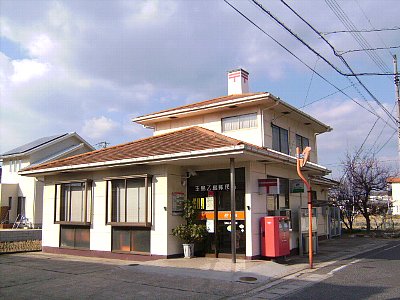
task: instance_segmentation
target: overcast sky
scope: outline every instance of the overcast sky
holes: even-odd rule
[[[395,165],[397,158],[397,143],[394,121],[384,124],[387,116],[360,85],[351,86],[349,78],[339,74],[304,46],[250,1],[230,0],[234,5],[258,25],[333,84],[344,90],[353,100],[340,93],[331,85],[320,78],[221,0],[205,1],[109,1],[94,0],[64,1],[44,1],[0,0],[0,153],[44,136],[74,131],[93,144],[106,140],[113,145],[152,135],[151,131],[131,122],[131,117],[228,94],[226,72],[240,66],[250,73],[250,92],[268,91],[296,107],[301,108],[314,117],[333,127],[334,131],[318,136],[318,151],[320,163],[336,170],[346,152],[359,148],[377,118],[371,111],[380,117],[365,144],[365,149],[374,149],[382,161]],[[329,1],[287,1],[289,5],[321,32],[347,30],[330,6],[342,10],[357,29],[392,28],[399,26],[400,1],[328,0]],[[348,74],[347,69],[324,42],[278,0],[260,2],[298,35],[341,70]],[[356,73],[393,71],[392,54],[400,54],[398,48],[371,52],[374,60],[363,51],[342,54]],[[362,76],[361,79],[376,98],[397,117],[393,79],[389,76]],[[400,30],[362,33],[364,48],[391,47],[400,46]],[[336,33],[325,36],[338,51],[361,49],[360,45],[350,33]]]

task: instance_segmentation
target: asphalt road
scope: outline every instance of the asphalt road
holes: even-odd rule
[[[283,297],[276,297],[280,299],[338,299],[342,300],[349,299],[400,299],[400,241],[396,240],[384,247],[376,250],[364,253],[352,258],[318,270],[313,273],[314,282],[310,284],[306,284],[306,288],[301,288],[299,283],[299,289],[295,290],[290,294]]]

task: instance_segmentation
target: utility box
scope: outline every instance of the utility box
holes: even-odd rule
[[[288,217],[284,216],[269,216],[265,217],[262,217],[260,221],[261,235],[261,256],[268,257],[276,257],[285,256],[290,254],[290,237],[289,226],[290,222]]]

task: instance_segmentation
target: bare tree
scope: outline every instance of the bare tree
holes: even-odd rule
[[[373,155],[354,153],[356,154],[347,154],[344,164],[344,170],[345,174],[342,183],[348,186],[350,193],[353,198],[355,207],[365,218],[367,231],[370,231],[371,225],[370,217],[376,208],[370,200],[371,192],[384,190],[386,186],[386,180],[391,174],[390,168],[381,164]]]
[[[342,181],[339,185],[332,187],[329,191],[329,198],[333,200],[335,206],[339,207],[341,213],[340,216],[341,220],[348,230],[353,231],[353,225],[356,215],[357,217],[358,211],[354,204],[354,200],[351,191],[351,189],[347,181]]]

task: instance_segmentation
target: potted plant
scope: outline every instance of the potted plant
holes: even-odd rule
[[[172,229],[172,234],[177,237],[181,239],[184,243],[183,245],[184,255],[185,258],[192,258],[194,255],[194,243],[202,240],[206,237],[208,233],[205,225],[200,224],[196,224],[196,220],[198,213],[198,211],[193,200],[185,200],[183,204],[183,213],[182,217],[186,220],[186,224],[179,224],[176,228]]]

